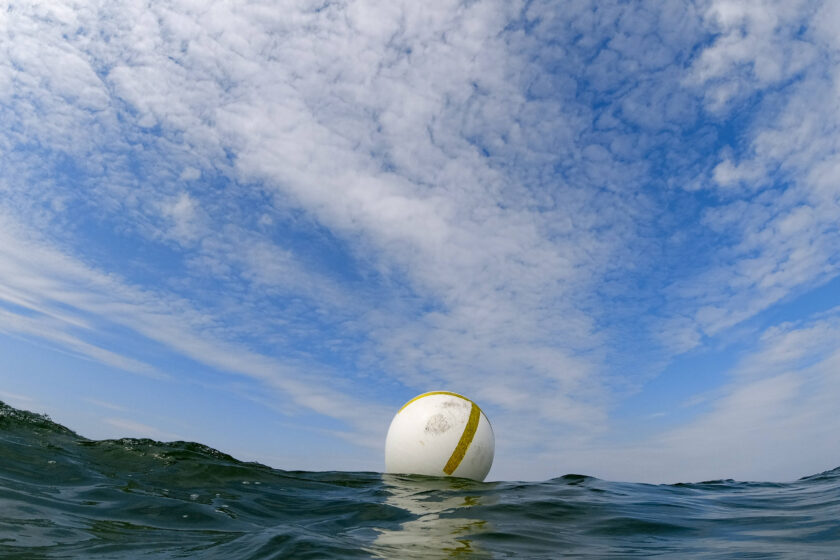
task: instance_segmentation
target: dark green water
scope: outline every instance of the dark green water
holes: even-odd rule
[[[198,558],[202,559],[335,558],[794,558],[840,558],[840,468],[786,484],[725,481],[675,485],[651,485],[608,482],[586,476],[570,475],[539,483],[504,482],[478,483],[464,480],[338,472],[289,472],[240,461],[199,444],[131,439],[90,441],[41,416],[0,404],[0,558]]]

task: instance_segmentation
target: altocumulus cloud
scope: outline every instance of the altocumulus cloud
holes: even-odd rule
[[[799,333],[836,332],[835,317],[796,317],[794,323],[768,324],[761,313],[833,281],[840,262],[838,169],[837,7],[827,2],[657,2],[643,4],[519,2],[175,2],[95,2],[11,3],[0,16],[0,151],[0,329],[165,384],[174,376],[163,356],[177,355],[199,364],[193,376],[233,375],[263,387],[285,412],[315,413],[339,422],[330,433],[362,447],[379,447],[393,406],[420,390],[443,387],[468,394],[487,407],[500,441],[498,477],[540,477],[574,469],[604,476],[672,480],[697,453],[674,442],[693,440],[701,450],[733,445],[750,434],[719,427],[783,424],[780,416],[735,416],[742,395],[757,394],[752,412],[783,404],[792,425],[809,421],[800,411],[816,404],[796,391],[836,395],[831,338],[782,372],[747,375],[769,350]],[[743,351],[709,409],[630,448],[612,441],[613,408],[662,372],[675,355],[719,348],[736,337]],[[787,463],[766,477],[808,474]],[[719,459],[721,467],[750,474],[743,462]],[[660,467],[653,469],[641,449],[655,449]],[[757,453],[772,453],[773,441],[759,440]]]

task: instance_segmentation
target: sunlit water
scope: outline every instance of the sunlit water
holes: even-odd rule
[[[539,483],[504,482],[478,483],[464,480],[342,472],[290,472],[239,461],[200,444],[132,439],[89,441],[41,416],[0,405],[0,558],[198,558],[202,559],[335,558],[803,558],[840,558],[840,468],[786,484],[719,481],[694,484],[652,485],[608,482],[586,476],[570,475]]]

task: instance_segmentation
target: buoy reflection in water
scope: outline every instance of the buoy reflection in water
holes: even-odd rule
[[[378,529],[378,535],[369,551],[376,557],[386,559],[409,558],[455,558],[467,556],[471,558],[490,557],[486,551],[482,551],[470,537],[475,534],[489,530],[488,521],[469,518],[469,509],[482,503],[483,497],[477,493],[473,494],[469,490],[482,484],[465,479],[424,477],[420,476],[383,474],[383,483],[389,494],[384,503],[400,508],[414,515],[415,519],[402,523],[398,530]],[[459,495],[451,496],[453,490]]]

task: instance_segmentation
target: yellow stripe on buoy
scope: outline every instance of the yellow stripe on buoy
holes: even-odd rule
[[[443,469],[444,473],[451,475],[457,469],[464,457],[475,435],[478,425],[481,411],[478,406],[470,401],[472,406],[469,419],[462,435],[455,449]]]

